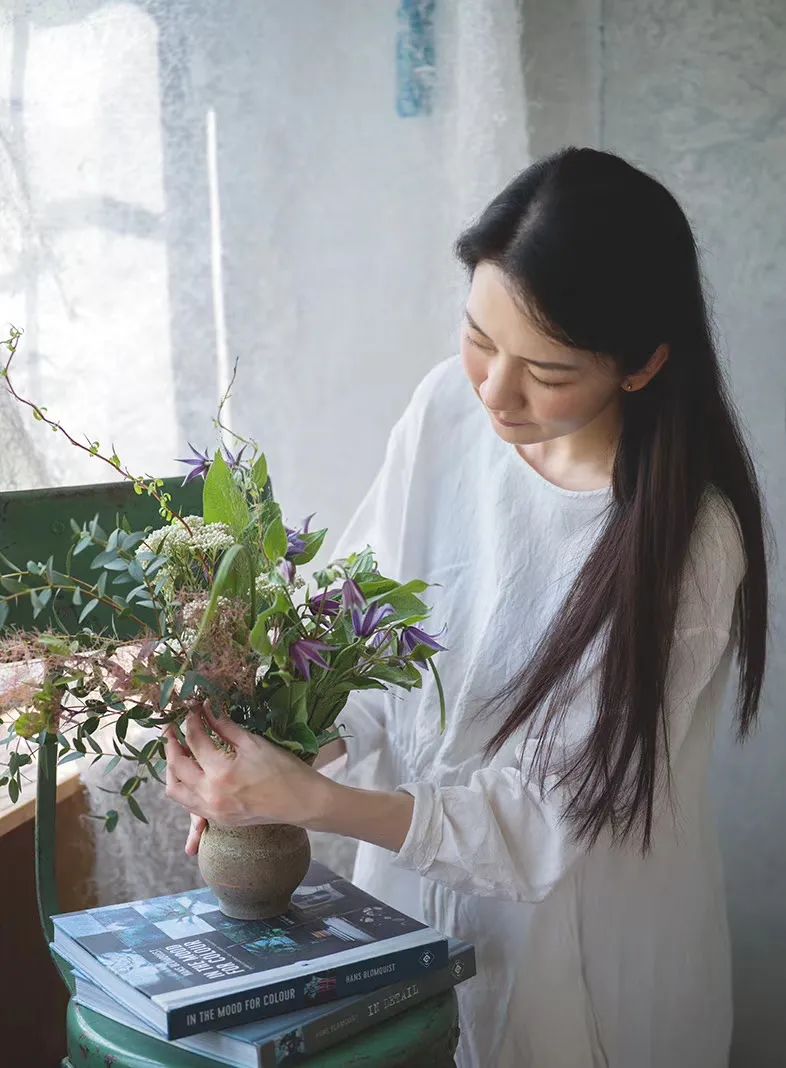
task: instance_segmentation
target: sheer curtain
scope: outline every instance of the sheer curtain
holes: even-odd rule
[[[522,57],[523,26],[517,0],[406,0],[369,4],[363,0],[239,0],[228,6],[200,0],[141,0],[106,4],[95,0],[15,0],[0,11],[0,321],[25,329],[12,378],[17,391],[41,404],[76,437],[112,445],[133,472],[163,475],[183,473],[173,458],[215,442],[212,420],[236,357],[239,373],[230,405],[231,426],[257,439],[268,457],[276,496],[293,522],[316,510],[313,525],[341,529],[380,463],[388,433],[416,382],[435,362],[455,351],[465,280],[452,260],[451,242],[506,181],[529,163]],[[187,819],[152,785],[144,802],[157,824],[156,860],[140,869],[133,857],[143,834],[147,851],[153,836],[126,817],[112,836],[99,834],[97,876],[102,900],[135,897],[193,884],[196,867],[181,853]],[[114,472],[33,420],[4,394],[0,398],[0,490],[109,480]],[[96,786],[123,780],[123,769],[104,777],[99,763],[86,776],[98,812],[112,806]],[[314,847],[347,871],[351,849],[317,838]]]

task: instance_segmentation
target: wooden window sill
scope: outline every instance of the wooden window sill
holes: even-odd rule
[[[23,824],[34,819],[35,813],[36,787],[35,776],[36,772],[34,763],[23,770],[33,780],[24,784],[21,794],[16,803],[12,803],[7,793],[7,787],[0,788],[0,838]],[[57,802],[61,802],[77,793],[81,788],[80,767],[83,761],[74,761],[58,769]]]

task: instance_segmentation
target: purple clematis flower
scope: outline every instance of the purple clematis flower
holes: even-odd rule
[[[181,486],[183,486],[196,478],[200,476],[205,477],[211,465],[211,460],[207,454],[202,454],[188,441],[189,446],[195,454],[196,458],[176,459],[176,462],[182,462],[192,466],[192,470],[185,478]]]
[[[369,637],[383,620],[395,612],[390,604],[384,605],[375,602],[363,615],[357,608],[351,612],[355,634],[360,637]]]
[[[356,610],[360,611],[365,608],[366,600],[358,584],[353,579],[348,579],[343,582],[341,589],[342,597],[342,603],[346,611],[353,612]]]
[[[297,670],[306,680],[310,680],[310,664],[313,663],[320,667],[330,669],[329,665],[320,654],[331,648],[328,644],[315,639],[299,639],[291,644],[289,651],[290,656]]]
[[[389,643],[395,640],[395,636],[393,628],[391,628],[386,631],[378,631],[370,638],[369,645],[379,651],[381,649]]]
[[[248,445],[244,444],[241,448],[236,457],[235,457],[225,445],[225,451],[228,465],[232,471],[240,467],[242,454]]]
[[[285,530],[287,535],[288,545],[285,558],[289,559],[303,552],[306,547],[306,542],[300,535],[304,533],[308,533],[308,526],[311,519],[316,513],[312,513],[305,518],[300,528],[291,528],[285,525]]]
[[[290,559],[282,559],[278,565],[279,572],[288,583],[292,583],[294,579],[296,571],[295,565]]]
[[[320,614],[327,617],[332,617],[337,614],[341,606],[339,601],[336,597],[336,589],[331,591],[325,591],[316,595],[308,600],[308,606],[313,614]]]
[[[444,650],[445,648],[436,641],[434,636],[429,635],[418,627],[413,626],[409,626],[402,632],[400,640],[400,649],[402,653],[409,654],[419,645],[423,645],[433,650]],[[416,661],[423,662],[427,659],[424,655],[413,656]]]

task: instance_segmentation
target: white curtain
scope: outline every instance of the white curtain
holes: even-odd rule
[[[12,378],[18,391],[41,404],[77,438],[112,445],[134,473],[168,475],[186,470],[173,459],[215,442],[211,421],[236,356],[240,363],[229,414],[232,426],[259,439],[269,461],[275,493],[293,522],[316,510],[313,525],[341,529],[380,464],[388,432],[418,379],[438,360],[454,352],[466,283],[450,252],[453,239],[506,181],[529,163],[520,12],[517,0],[331,0],[238,0],[229,6],[201,0],[11,0],[0,13],[0,321],[25,329]],[[186,820],[151,789],[145,806],[156,810],[157,840],[129,818],[100,840],[97,872],[102,900],[120,900],[193,884],[194,866],[181,852]],[[0,397],[0,489],[110,481],[112,469],[79,452],[4,396]],[[87,777],[98,811],[112,806],[95,785],[111,785],[99,762]],[[344,843],[327,858],[346,870],[352,858]],[[145,834],[146,864],[134,859]]]

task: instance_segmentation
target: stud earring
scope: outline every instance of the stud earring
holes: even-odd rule
[[[624,388],[629,391],[630,391],[634,388],[633,387],[632,383],[628,382],[627,384],[626,382]]]

